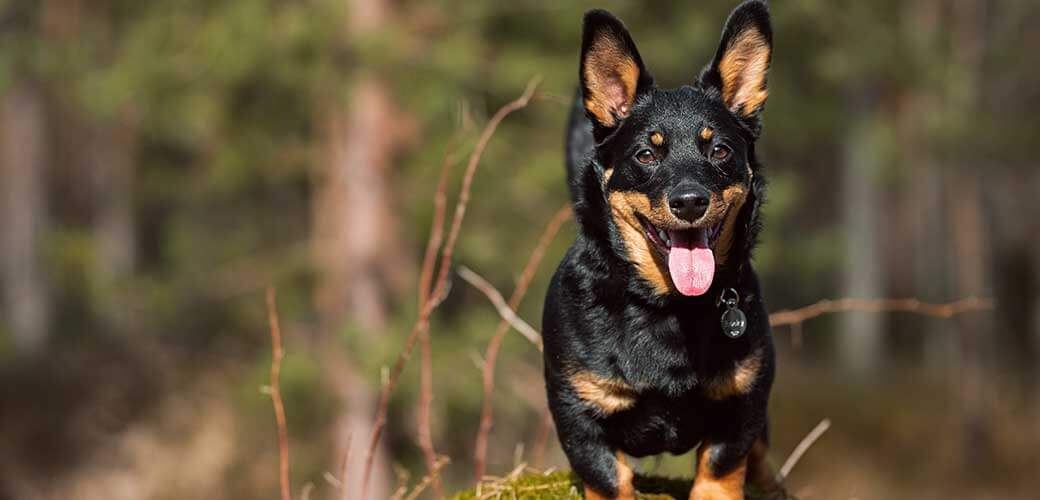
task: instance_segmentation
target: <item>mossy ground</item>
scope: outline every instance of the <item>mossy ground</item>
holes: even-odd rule
[[[581,481],[571,472],[555,472],[551,473],[527,472],[527,473],[499,479],[489,480],[481,484],[480,491],[473,490],[462,492],[456,495],[453,500],[501,499],[518,500],[581,500],[583,489]],[[693,480],[636,475],[635,486],[639,493],[637,497],[642,500],[687,500]],[[768,498],[752,491],[745,491],[747,500],[765,500]],[[770,499],[777,497],[773,495]]]

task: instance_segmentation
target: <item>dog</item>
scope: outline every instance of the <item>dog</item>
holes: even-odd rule
[[[761,131],[761,113],[767,96],[766,75],[771,62],[772,34],[767,3],[754,0],[741,3],[728,17],[715,56],[691,85],[665,90],[657,88],[623,22],[604,10],[591,10],[584,16],[578,91],[567,130],[567,179],[580,232],[551,279],[545,302],[543,322],[545,377],[548,401],[564,453],[583,484],[586,499],[631,499],[635,497],[634,474],[624,458],[665,453],[682,454],[698,446],[696,473],[690,499],[743,499],[745,483],[763,492],[783,492],[765,460],[768,439],[767,406],[774,375],[775,360],[767,313],[750,259],[759,229],[765,182],[754,148]]]

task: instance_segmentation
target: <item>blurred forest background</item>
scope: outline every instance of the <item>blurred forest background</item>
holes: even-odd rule
[[[581,14],[590,7],[608,7],[627,22],[650,69],[664,86],[687,84],[711,55],[732,2],[309,0],[0,0],[0,499],[213,499],[276,498],[279,444],[270,399],[264,392],[271,358],[263,289],[276,286],[286,353],[282,373],[295,495],[312,482],[312,498],[348,498],[336,485],[356,488],[381,384],[417,317],[416,290],[442,158],[453,150],[463,162],[491,114],[540,74],[539,97],[504,121],[482,157],[454,261],[479,272],[508,296],[544,227],[567,200],[562,155],[564,119],[576,84]],[[771,408],[774,461],[780,462],[816,422],[829,417],[834,425],[801,462],[787,485],[804,498],[1036,498],[1040,449],[1040,173],[1036,148],[1040,125],[1040,4],[1032,0],[773,1],[775,51],[761,147],[771,183],[766,228],[756,259],[771,311],[838,297],[911,297],[938,304],[972,296],[995,299],[994,310],[941,319],[902,313],[839,313],[775,331],[780,365]],[[458,278],[432,320],[432,444],[453,461],[440,472],[448,492],[473,485],[473,444],[480,416],[482,359],[499,317],[482,294]],[[504,475],[520,461],[544,467],[567,465],[553,438],[539,451],[544,409],[540,354],[524,338],[509,331],[500,354],[486,473]],[[387,498],[404,470],[414,483],[426,473],[416,427],[420,364],[413,358],[391,400],[387,430],[376,457],[372,498]],[[576,231],[568,221],[550,247],[518,314],[537,326],[547,279]],[[689,475],[693,458],[642,460],[641,470]],[[452,204],[463,168],[450,177]]]

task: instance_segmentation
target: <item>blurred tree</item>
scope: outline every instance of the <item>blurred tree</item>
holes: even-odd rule
[[[46,269],[43,260],[45,253],[43,247],[49,226],[47,214],[47,191],[46,176],[48,172],[45,109],[43,97],[37,84],[23,76],[0,91],[0,176],[0,276],[3,290],[3,316],[12,335],[16,351],[23,354],[35,353],[44,347],[50,332],[51,322],[51,297]]]
[[[342,414],[336,422],[336,455],[359,457],[343,479],[350,488],[360,488],[363,482],[361,474],[375,412],[373,392],[353,373],[352,360],[344,356],[338,346],[336,333],[345,327],[364,336],[379,335],[386,329],[391,302],[396,294],[391,284],[410,269],[411,256],[400,243],[399,212],[395,207],[398,192],[392,189],[392,170],[394,154],[402,149],[402,112],[393,103],[387,83],[363,68],[355,72],[352,91],[346,100],[340,86],[325,88],[316,106],[317,128],[323,135],[321,167],[317,174],[314,204],[312,245],[318,280],[315,293],[322,337],[321,357],[342,404]],[[367,37],[380,34],[390,26],[393,7],[387,0],[351,0],[345,27],[345,40],[355,46],[363,46]],[[387,495],[389,475],[384,448],[380,444],[378,461],[372,473],[370,496],[381,498]],[[357,496],[360,492],[342,490],[343,499]]]

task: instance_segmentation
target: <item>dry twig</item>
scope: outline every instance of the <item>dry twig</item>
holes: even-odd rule
[[[445,456],[441,456],[436,460],[433,468],[408,495],[404,500],[414,500],[418,498],[420,494],[424,491],[426,487],[437,482],[440,470],[446,465],[450,463],[450,459]]]
[[[541,351],[541,344],[540,333],[518,316],[515,312],[506,302],[498,290],[485,279],[465,266],[460,266],[458,274],[466,281],[486,295],[495,307],[501,317],[510,325]]]
[[[829,419],[824,419],[807,435],[803,439],[792,452],[780,469],[778,473],[778,481],[782,482],[788,475],[804,454],[829,428],[831,424]]]
[[[546,407],[542,410],[539,427],[535,443],[532,450],[531,462],[533,467],[537,469],[541,468],[548,445],[549,437],[553,427],[553,423],[549,409]]]
[[[266,293],[266,299],[270,333],[272,341],[272,361],[270,371],[270,384],[269,391],[274,409],[277,425],[279,445],[279,476],[281,500],[291,500],[289,477],[289,463],[286,418],[280,391],[280,368],[283,355],[280,328],[276,305],[275,291],[273,287],[268,287]]]
[[[447,182],[451,171],[456,162],[457,143],[462,136],[461,130],[452,137],[447,153],[442,163],[437,191],[434,200],[434,215],[429,239],[425,250],[420,278],[418,305],[420,310],[424,310],[431,299],[430,283],[433,275],[433,266],[425,264],[434,262],[442,241],[447,199]],[[433,395],[433,380],[430,336],[427,328],[420,332],[421,352],[419,406],[417,414],[417,440],[423,452],[427,470],[432,471],[436,464],[437,456],[432,437],[432,422],[431,410]],[[444,498],[443,490],[439,479],[435,479],[432,487],[436,498]]]
[[[783,310],[769,314],[770,326],[791,325],[795,327],[808,320],[825,314],[843,312],[859,311],[870,312],[906,312],[941,318],[949,318],[956,315],[976,311],[989,310],[993,308],[993,301],[989,299],[982,299],[975,297],[970,297],[946,304],[935,304],[922,302],[916,299],[866,299],[846,298],[830,300],[822,300],[814,304],[794,310]]]
[[[493,422],[493,413],[492,394],[495,381],[495,367],[498,353],[505,334],[512,323],[507,319],[509,316],[516,317],[514,311],[523,299],[549,245],[553,240],[561,227],[571,216],[571,209],[569,203],[558,210],[544,230],[522,271],[514,291],[509,300],[507,308],[510,312],[505,315],[500,307],[499,312],[502,317],[488,345],[483,366],[483,401],[480,421],[474,449],[475,480],[479,482],[485,471],[487,450],[489,435]],[[501,300],[501,296],[495,290],[494,294]],[[494,302],[493,296],[485,293]],[[536,338],[541,339],[539,334]]]
[[[425,302],[398,358],[390,371],[381,391],[379,403],[362,475],[361,500],[366,500],[376,450],[386,423],[390,396],[411,354],[416,342],[429,328],[429,318],[446,289],[448,270],[469,199],[473,177],[483,152],[498,126],[509,114],[524,107],[529,103],[540,80],[534,77],[528,84],[523,94],[518,98],[502,107],[489,121],[481,135],[469,159],[448,236],[442,251],[439,271]],[[432,273],[433,258],[423,261],[422,273]]]

